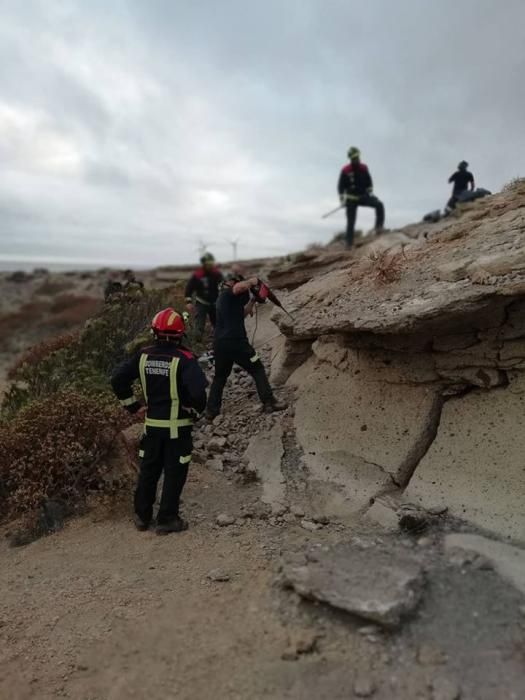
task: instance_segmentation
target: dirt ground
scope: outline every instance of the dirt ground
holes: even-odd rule
[[[354,526],[333,522],[314,534],[301,528],[300,521],[278,523],[261,516],[258,484],[243,485],[196,464],[185,492],[184,511],[192,526],[186,533],[164,537],[135,531],[125,508],[108,517],[94,514],[69,523],[65,530],[16,550],[0,544],[0,697],[15,700],[67,698],[78,700],[116,700],[131,698],[158,700],[257,699],[332,700],[360,697],[401,700],[424,699],[517,700],[525,697],[525,641],[521,597],[492,571],[451,569],[442,562],[437,540],[425,550],[429,573],[425,600],[416,617],[398,632],[386,634],[366,623],[323,606],[305,602],[277,584],[280,552],[309,542],[347,540],[357,534]],[[230,527],[218,527],[214,519],[223,511],[239,518]],[[223,582],[209,580],[206,575],[217,568],[231,577]],[[406,547],[418,547],[407,539]]]

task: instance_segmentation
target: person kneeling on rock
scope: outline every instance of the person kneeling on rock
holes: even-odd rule
[[[140,445],[140,470],[134,498],[135,524],[138,530],[146,531],[151,523],[159,478],[164,471],[164,481],[156,525],[157,535],[186,530],[188,525],[179,515],[180,497],[185,484],[192,453],[192,421],[203,412],[206,406],[206,377],[192,353],[181,345],[185,330],[184,320],[173,308],[167,308],[157,313],[152,321],[151,328],[156,340],[153,344],[140,350],[135,356],[118,366],[113,373],[111,381],[114,392],[121,403],[130,413],[143,413],[145,417],[145,432]],[[147,406],[143,406],[134,398],[132,385],[139,378]]]
[[[256,300],[256,294],[253,290],[258,286],[259,280],[255,277],[244,279],[241,266],[237,265],[235,271],[227,275],[216,304],[216,323],[214,335],[214,351],[215,373],[208,399],[206,416],[210,421],[220,414],[223,391],[234,364],[239,366],[252,376],[255,381],[259,397],[263,405],[263,411],[269,413],[286,409],[286,404],[278,402],[274,396],[263,365],[259,356],[249,342],[245,327],[245,316],[252,315]]]

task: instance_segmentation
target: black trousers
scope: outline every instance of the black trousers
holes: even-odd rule
[[[379,229],[383,228],[385,217],[385,212],[383,203],[378,198],[373,195],[366,194],[361,196],[358,200],[348,201],[346,207],[347,220],[346,241],[348,247],[353,245],[355,226],[358,206],[374,208],[376,213],[375,229]]]
[[[201,340],[203,336],[205,328],[206,320],[209,317],[212,327],[215,327],[216,317],[216,307],[214,303],[209,305],[196,301],[195,306],[195,315],[194,319],[196,340]]]
[[[246,340],[224,340],[215,342],[214,348],[215,373],[207,403],[207,412],[214,414],[220,413],[223,391],[234,364],[238,365],[254,378],[259,397],[263,404],[273,400],[273,393],[263,365],[256,352]]]
[[[135,512],[141,519],[147,523],[151,521],[157,493],[157,487],[160,476],[164,471],[164,479],[157,520],[159,524],[165,523],[178,515],[180,499],[187,477],[192,448],[191,428],[181,429],[179,439],[170,439],[165,429],[149,428],[149,432],[142,438],[140,449],[142,454],[138,479],[134,499],[134,506]]]

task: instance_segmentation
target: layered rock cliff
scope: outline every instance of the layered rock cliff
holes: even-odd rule
[[[474,202],[438,224],[419,224],[385,235],[349,254],[334,246],[309,253],[270,274],[273,285],[294,290],[285,296],[292,318],[279,312],[273,317],[284,337],[273,340],[272,378],[296,387],[295,427],[311,484],[327,511],[339,514],[365,512],[374,498],[386,493],[427,506],[447,506],[451,513],[509,537],[525,540],[525,261],[525,181],[519,181],[505,192]]]

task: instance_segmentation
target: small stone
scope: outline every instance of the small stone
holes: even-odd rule
[[[295,661],[298,659],[298,655],[296,651],[292,648],[287,648],[281,655],[281,659],[287,661]]]
[[[226,438],[222,437],[213,437],[208,441],[207,445],[207,449],[209,453],[222,453],[227,443]]]
[[[213,581],[218,582],[226,582],[230,580],[230,575],[220,569],[213,569],[207,573],[207,578]]]
[[[353,688],[354,696],[367,698],[373,696],[376,690],[375,684],[373,683],[372,679],[366,676],[360,676],[355,680]]]
[[[283,520],[288,523],[293,523],[296,521],[296,517],[291,513],[287,513],[283,515]]]
[[[420,547],[427,547],[431,545],[433,540],[429,537],[422,537],[418,539],[417,544]]]
[[[226,527],[234,524],[236,519],[236,518],[229,514],[225,513],[222,513],[217,516],[216,520],[216,524],[220,526],[221,527]]]
[[[365,625],[367,626],[360,627],[358,631],[360,632],[358,633],[364,636],[373,635],[380,633],[380,629],[378,626],[372,625]]]
[[[313,522],[309,520],[301,520],[301,527],[306,530],[311,531],[316,531],[322,529],[322,525],[318,523]]]
[[[287,506],[281,503],[277,502],[276,502],[271,505],[272,513],[275,517],[279,517],[285,514],[288,510]]]
[[[461,689],[455,681],[445,677],[437,677],[432,683],[432,696],[433,700],[458,700],[461,696]]]
[[[418,650],[417,659],[421,665],[441,665],[447,663],[447,655],[440,649],[428,644],[422,644]]]
[[[297,654],[307,654],[315,651],[318,638],[318,636],[315,632],[308,630],[300,630],[292,633],[289,638],[289,648],[294,649]]]
[[[314,514],[311,518],[313,522],[323,525],[326,525],[330,523],[329,519],[326,515],[317,513],[319,514]]]
[[[305,512],[303,508],[297,505],[293,505],[292,507],[291,505],[290,511],[295,517],[299,518],[303,518],[305,514]]]
[[[214,470],[214,471],[223,472],[224,470],[224,465],[223,460],[217,457],[210,459],[206,463],[208,468]]]

